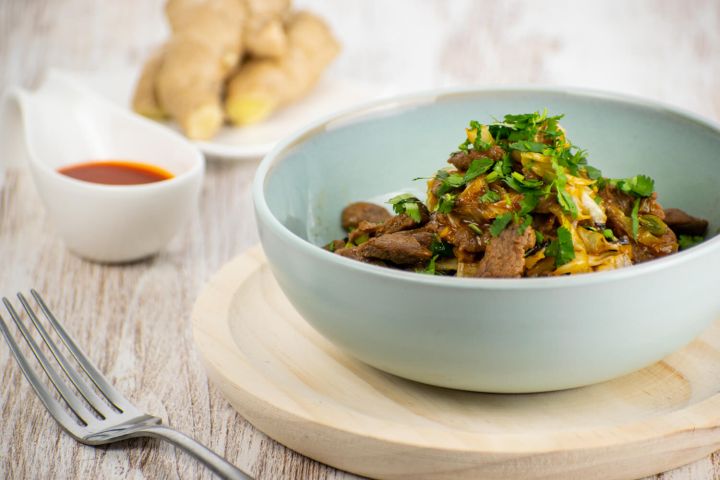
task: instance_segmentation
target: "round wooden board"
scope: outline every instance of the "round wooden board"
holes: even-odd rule
[[[232,260],[212,279],[199,296],[193,312],[194,337],[210,377],[237,410],[263,432],[292,449],[334,467],[370,477],[398,479],[631,479],[665,471],[701,458],[720,447],[720,321],[691,344],[657,364],[614,381],[569,391],[518,395],[485,394],[450,390],[415,383],[379,371],[343,354],[309,326],[287,301],[274,279],[259,246]]]

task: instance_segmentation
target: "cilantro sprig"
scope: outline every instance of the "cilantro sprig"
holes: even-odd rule
[[[549,257],[554,257],[556,266],[557,267],[567,264],[575,258],[574,246],[570,230],[566,226],[562,226],[557,229],[557,239],[551,241],[545,250],[545,255]]]
[[[463,179],[465,184],[469,183],[476,178],[485,173],[493,166],[494,162],[492,159],[485,157],[480,157],[482,158],[473,159],[468,169],[465,174]]]
[[[604,179],[603,183],[607,183],[614,186],[619,190],[623,192],[634,196],[643,198],[650,197],[654,191],[655,183],[651,177],[644,175],[637,175],[633,177],[622,179]]]
[[[406,214],[414,221],[418,223],[422,221],[419,204],[421,202],[413,195],[409,193],[405,193],[396,196],[390,199],[387,203],[391,204],[395,213],[398,214]]]
[[[499,236],[502,232],[508,225],[512,221],[513,217],[512,213],[505,213],[496,217],[490,226],[490,232],[493,237]]]
[[[501,198],[501,196],[496,192],[492,190],[488,190],[477,199],[481,203],[493,203],[498,202]]]

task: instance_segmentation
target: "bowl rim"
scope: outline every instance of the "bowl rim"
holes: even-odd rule
[[[540,289],[595,285],[643,276],[659,271],[663,271],[713,253],[720,254],[720,235],[716,235],[690,249],[637,265],[608,271],[552,277],[522,278],[462,278],[426,275],[367,264],[334,254],[298,236],[282,224],[271,211],[265,199],[265,186],[272,171],[286,158],[289,151],[316,136],[373,114],[390,114],[417,107],[459,97],[494,94],[565,94],[569,96],[616,102],[672,114],[707,129],[720,136],[720,123],[667,103],[634,95],[609,91],[576,87],[553,86],[512,85],[500,87],[484,87],[472,86],[439,88],[396,95],[367,102],[339,111],[316,120],[279,142],[261,161],[255,175],[252,186],[252,194],[257,220],[277,235],[294,244],[314,260],[333,263],[342,268],[354,270],[376,277],[441,288],[474,289]]]

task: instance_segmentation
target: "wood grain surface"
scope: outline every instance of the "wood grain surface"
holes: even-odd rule
[[[0,294],[9,295],[32,286],[38,288],[88,353],[130,399],[213,448],[261,479],[344,479],[353,477],[303,457],[270,440],[238,415],[208,380],[191,340],[190,310],[201,287],[220,266],[257,241],[248,188],[257,162],[210,163],[201,200],[190,222],[161,254],[147,261],[124,266],[105,266],[88,263],[67,252],[49,224],[27,171],[21,167],[10,170],[0,194]],[[567,84],[623,91],[665,101],[715,119],[720,119],[720,3],[713,0],[546,1],[346,0],[342,2],[297,0],[327,16],[344,45],[344,52],[333,68],[337,73],[399,91],[458,84],[496,85],[514,83]],[[0,90],[12,85],[35,86],[48,66],[86,70],[110,70],[136,67],[166,33],[160,1],[132,0],[113,2],[94,0],[0,0]],[[212,478],[208,470],[167,444],[146,440],[98,449],[81,446],[59,430],[35,397],[4,345],[0,349],[0,478],[22,479],[51,478]],[[695,463],[658,476],[665,479],[704,480],[720,478],[720,457],[716,454]],[[5,156],[0,145],[0,162],[13,161]]]
[[[605,383],[561,391],[521,395],[468,392],[425,385],[386,374],[350,357],[318,333],[295,310],[279,286],[259,245],[230,260],[201,290],[192,312],[193,336],[211,380],[237,410],[263,432],[296,451],[338,468],[372,477],[397,480],[503,480],[509,478],[517,480],[619,480],[648,475],[695,461],[720,447],[720,395],[716,386],[720,373],[720,320],[702,333],[695,341],[651,366]]]

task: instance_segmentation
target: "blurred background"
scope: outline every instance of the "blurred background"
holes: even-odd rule
[[[332,68],[334,72],[383,87],[386,93],[462,84],[487,85],[530,83],[556,85],[573,85],[619,91],[659,99],[717,119],[720,113],[720,2],[713,0],[546,1],[424,0],[296,0],[296,6],[309,8],[326,17],[343,43],[343,52]],[[126,0],[119,2],[84,0],[3,0],[0,4],[0,88],[13,84],[36,85],[47,66],[87,70],[119,70],[137,68],[152,50],[166,38],[167,28],[162,11],[163,0]]]

